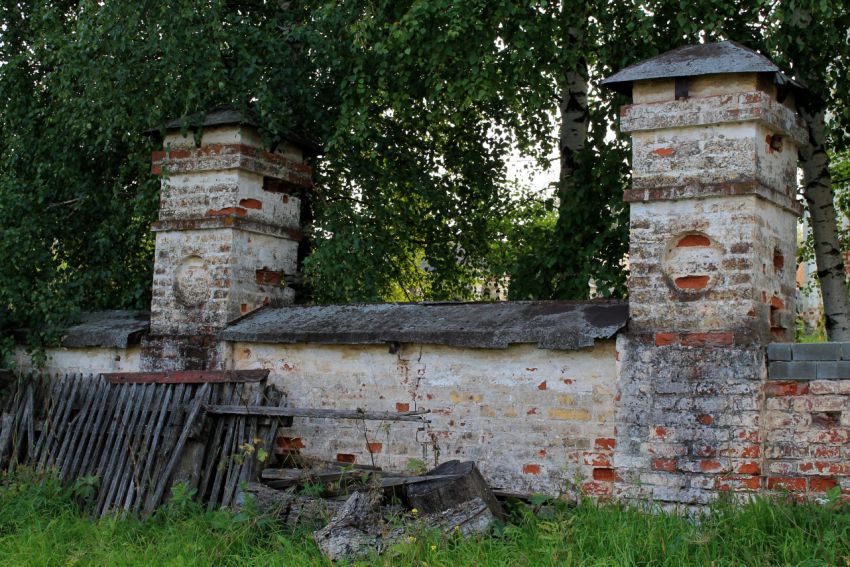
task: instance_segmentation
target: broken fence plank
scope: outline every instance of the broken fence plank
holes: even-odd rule
[[[225,419],[217,419],[214,427],[213,432],[208,441],[205,453],[205,464],[202,470],[199,485],[198,495],[203,501],[206,497],[211,510],[214,506],[218,496],[213,486],[214,477],[216,476],[216,467],[219,463],[220,454],[223,450],[223,442]],[[237,385],[232,385],[226,384],[219,392],[219,401],[224,402],[231,403],[238,400]],[[209,490],[211,492],[207,499],[207,494]]]
[[[210,384],[205,384],[196,392],[195,397],[181,433],[174,448],[171,452],[171,457],[160,476],[152,500],[152,508],[147,511],[151,512],[161,501],[164,493],[174,469],[182,454],[183,449],[196,420],[199,416],[202,405],[204,404],[209,393]]]
[[[410,412],[379,412],[352,410],[319,409],[263,406],[218,405],[207,405],[206,410],[208,414],[248,416],[285,417],[299,417],[337,419],[354,419],[388,421],[411,421],[422,422],[426,420],[422,417],[430,411],[425,410]]]
[[[239,382],[260,382],[268,376],[270,370],[264,369],[256,370],[205,371],[146,372],[135,372],[107,373],[103,374],[105,379],[114,384],[148,384],[152,383],[163,384],[193,384]]]
[[[159,411],[154,428],[148,428],[148,437],[146,441],[147,453],[145,456],[145,464],[140,476],[138,492],[136,500],[133,506],[133,510],[138,511],[144,504],[151,483],[150,475],[156,460],[157,450],[167,415],[173,392],[173,389],[163,385],[160,389],[159,407]]]
[[[208,509],[213,510],[224,500],[221,498],[222,488],[226,483],[227,470],[231,464],[228,459],[232,451],[234,436],[234,425],[236,418],[230,416],[226,416],[219,421],[226,421],[224,429],[224,438],[221,448],[218,464],[215,470],[215,476],[212,489],[208,503]],[[242,384],[237,384],[233,394],[232,401],[237,401],[241,398],[242,390]]]

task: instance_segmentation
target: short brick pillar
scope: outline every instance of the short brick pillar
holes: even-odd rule
[[[705,504],[721,490],[754,491],[762,486],[760,414],[765,367],[763,346],[772,339],[793,340],[794,327],[796,222],[801,207],[796,200],[797,147],[808,138],[795,111],[794,98],[805,91],[788,81],[769,60],[733,42],[683,47],[624,70],[603,82],[604,86],[631,91],[634,104],[621,108],[621,129],[633,135],[633,184],[624,197],[630,203],[629,294],[630,317],[629,332],[619,338],[621,369],[616,463],[620,496],[686,504]]]
[[[178,120],[169,125],[164,141],[164,151],[154,152],[152,172],[163,175],[159,219],[151,228],[157,233],[151,311],[151,334],[143,341],[142,370],[222,369],[226,357],[216,335],[231,321],[266,304],[281,305],[292,302],[293,292],[285,283],[296,274],[300,236],[301,197],[312,185],[310,167],[304,163],[305,154],[316,149],[301,141],[283,140],[273,151],[264,148],[254,122],[238,113],[226,110],[208,113],[201,125],[200,145],[195,143],[197,131],[191,128],[184,137]]]

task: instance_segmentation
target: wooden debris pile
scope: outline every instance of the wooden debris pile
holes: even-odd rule
[[[373,552],[380,553],[423,527],[466,536],[486,531],[494,519],[504,517],[501,506],[473,462],[448,461],[424,475],[404,475],[366,466],[342,467],[324,463],[321,469],[265,469],[261,475],[261,482],[248,484],[245,491],[262,511],[274,514],[286,525],[320,527],[312,534],[318,546],[332,560],[360,558]],[[239,498],[240,504],[246,500],[244,495]]]
[[[463,534],[480,533],[503,514],[501,507],[473,462],[450,461],[423,475],[391,473],[377,467],[328,465],[318,468],[270,468],[267,461],[280,427],[291,427],[294,417],[425,422],[426,411],[378,412],[288,407],[280,392],[266,383],[268,370],[153,373],[127,373],[24,378],[12,382],[10,395],[0,402],[0,472],[24,465],[43,471],[54,470],[65,484],[92,479],[97,489],[92,501],[92,512],[100,516],[110,513],[151,513],[169,497],[172,485],[185,482],[210,509],[245,505],[249,497],[261,511],[272,512],[289,526],[313,526],[316,543],[330,559],[354,558],[381,551],[421,526]]]

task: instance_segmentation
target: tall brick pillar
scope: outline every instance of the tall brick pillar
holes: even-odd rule
[[[163,151],[153,154],[153,172],[162,174],[159,221],[154,224],[156,243],[150,335],[143,341],[142,370],[221,369],[228,356],[217,340],[217,333],[233,320],[264,305],[282,305],[292,301],[293,294],[286,281],[296,274],[300,233],[301,195],[311,187],[311,170],[304,162],[305,155],[317,151],[312,145],[293,138],[281,141],[274,149],[264,148],[253,121],[234,111],[218,111],[205,115],[199,145],[195,145],[197,131],[191,128],[186,136],[181,135],[179,120],[168,125]]]
[[[691,505],[708,503],[721,491],[753,491],[762,488],[761,430],[762,383],[765,378],[764,345],[772,339],[793,340],[794,326],[796,227],[800,206],[796,200],[797,147],[808,138],[795,111],[795,100],[806,93],[766,58],[733,42],[682,47],[621,71],[603,82],[604,86],[632,93],[633,104],[621,109],[621,130],[633,135],[633,184],[624,197],[630,204],[629,295],[630,315],[629,332],[620,337],[620,402],[615,462],[620,496]]]

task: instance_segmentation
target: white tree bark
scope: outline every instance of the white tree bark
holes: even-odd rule
[[[810,215],[817,269],[823,300],[826,333],[829,341],[850,341],[850,299],[848,295],[844,262],[839,243],[831,175],[829,171],[829,160],[825,146],[825,115],[823,110],[813,111],[802,109],[801,113],[809,129],[810,144],[800,149],[800,163],[803,170],[804,195]]]
[[[566,80],[561,92],[560,109],[561,120],[559,130],[560,165],[558,195],[563,203],[566,199],[576,166],[576,154],[584,148],[588,135],[589,119],[587,99],[587,69],[586,62],[580,60],[577,71],[570,70],[566,71]]]

